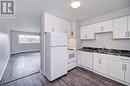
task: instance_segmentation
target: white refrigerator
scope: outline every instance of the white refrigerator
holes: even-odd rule
[[[62,33],[50,32],[46,33],[45,34],[45,75],[49,81],[52,81],[66,74],[67,74],[67,61],[68,57],[67,50],[67,38],[66,34]]]

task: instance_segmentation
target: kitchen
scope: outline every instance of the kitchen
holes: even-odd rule
[[[48,0],[41,0],[37,3],[36,1],[30,0],[28,1],[16,1],[16,14],[15,18],[1,18],[0,23],[0,30],[1,34],[0,45],[1,52],[7,51],[4,53],[0,53],[0,86],[44,86],[89,86],[130,86],[130,52],[130,1],[128,0],[111,0],[109,1],[105,0],[98,1],[100,0],[59,0],[54,1]],[[2,76],[6,78],[10,75],[6,71],[9,67],[5,66],[11,62],[7,62],[13,54],[17,55],[21,52],[25,54],[25,51],[34,53],[34,52],[38,51],[38,55],[41,61],[34,60],[34,62],[37,62],[40,66],[37,71],[32,72],[28,74],[13,80],[6,81],[6,80],[2,79]],[[39,38],[38,43],[32,43],[32,47],[28,48],[30,45],[25,46],[17,45],[17,47],[13,38],[17,37],[16,35],[12,36],[11,33],[29,34],[37,36],[38,34]],[[25,67],[24,72],[33,69],[33,65],[31,69]],[[12,43],[15,48],[13,53],[10,51],[13,50]],[[21,6],[25,3],[25,7]],[[5,39],[7,40],[2,39],[2,35]],[[17,48],[18,46],[21,48]]]

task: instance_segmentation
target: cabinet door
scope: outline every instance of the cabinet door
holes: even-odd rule
[[[65,33],[66,25],[66,24],[65,20],[61,19],[59,19],[60,23],[59,21],[59,32],[64,33]]]
[[[118,39],[123,38],[127,38],[128,36],[127,27],[128,23],[127,25],[127,19],[129,18],[125,17],[121,17],[121,18],[114,19],[114,23],[113,34],[113,38]]]
[[[109,21],[102,22],[102,27],[100,28],[104,28],[104,31],[102,32],[106,32],[113,31],[113,20],[107,20]]]
[[[101,73],[106,74],[108,74],[108,61],[107,56],[106,54],[106,59],[102,58],[101,59]]]
[[[124,69],[123,71],[124,67],[123,64],[124,66],[124,63],[119,61],[113,60],[109,60],[109,75],[115,78],[122,80],[124,80]]]
[[[93,59],[93,69],[98,72],[100,72],[101,68],[100,70],[101,66],[100,68],[101,65],[100,64],[101,61],[99,57],[94,56]]]
[[[65,33],[68,35],[66,36],[71,36],[71,28],[72,30],[71,26],[71,22],[69,20],[66,24]]]
[[[82,27],[80,29],[80,39],[86,39],[87,37],[86,30],[86,26]]]
[[[130,83],[130,64],[128,63],[126,63],[125,66],[125,81],[129,83]]]
[[[84,67],[86,67],[86,52],[82,51],[80,53],[81,59],[80,57],[81,61],[81,65]]]
[[[130,16],[128,16],[128,36],[130,39]]]
[[[54,20],[52,15],[45,13],[44,16],[44,31],[47,32],[52,32],[53,24],[53,20]]]
[[[86,54],[86,62],[85,67],[89,69],[92,69],[92,65],[93,59],[92,53],[88,52],[84,53]]]
[[[103,32],[107,32],[112,31],[113,25],[113,20],[109,20],[107,21],[101,22],[94,25],[95,31],[97,33]]]
[[[60,20],[61,19],[55,16],[53,16],[53,23],[52,32],[60,32],[60,26],[62,21]]]
[[[87,39],[94,39],[95,38],[94,33],[94,26],[92,25],[88,25],[86,29]]]
[[[101,26],[101,23],[97,23],[95,24],[94,25],[95,33],[97,33],[101,32],[101,28],[100,30]]]
[[[77,63],[79,67],[81,64],[81,53],[80,52],[82,51],[79,51],[77,52],[78,56],[77,54],[78,58],[77,56]]]

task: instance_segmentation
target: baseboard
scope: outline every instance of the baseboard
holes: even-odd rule
[[[109,75],[98,72],[94,70],[91,70],[85,67],[81,66],[78,66],[81,68],[85,70],[89,71],[98,75],[109,79],[122,84],[129,86],[129,84],[125,82],[115,78]]]
[[[31,50],[21,51],[15,52],[11,52],[11,55],[16,54],[22,53],[31,52],[40,51],[40,49],[36,49],[38,50]]]
[[[6,68],[10,58],[10,55],[9,55],[7,60],[4,66],[2,73],[0,75],[0,80],[1,80]]]
[[[75,62],[72,62],[68,64],[67,65],[67,71],[68,71],[76,67],[77,67],[77,62],[73,61]]]

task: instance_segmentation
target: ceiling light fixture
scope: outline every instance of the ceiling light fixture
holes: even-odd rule
[[[76,0],[71,3],[71,7],[75,9],[80,7],[81,4],[79,0]]]

